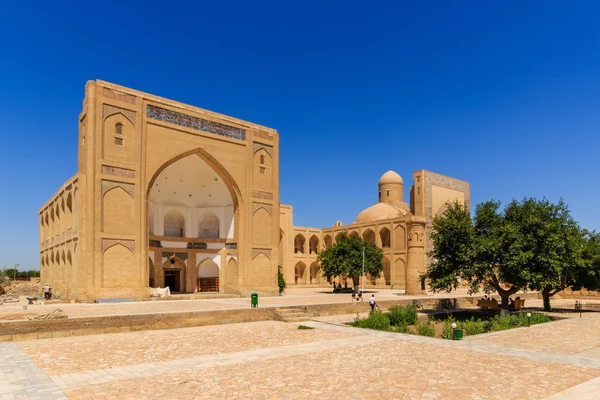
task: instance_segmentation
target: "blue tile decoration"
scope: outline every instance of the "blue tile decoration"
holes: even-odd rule
[[[216,122],[211,121],[158,107],[151,105],[147,105],[147,117],[169,123],[215,134],[239,140],[246,141],[246,130]]]

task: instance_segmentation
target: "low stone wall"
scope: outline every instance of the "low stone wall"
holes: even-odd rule
[[[346,303],[320,304],[316,304],[299,306],[291,306],[277,307],[280,309],[301,309],[305,312],[310,313],[314,316],[325,316],[332,315],[353,314],[363,312],[370,310],[368,298],[361,302],[354,301]],[[447,309],[468,307],[472,307],[472,301],[468,298],[458,298],[438,299],[432,298],[419,300],[421,305],[427,309]],[[393,300],[377,301],[380,308],[385,310],[394,305],[413,305],[413,299],[400,299],[398,300]]]
[[[556,298],[569,299],[590,299],[600,300],[600,292],[596,291],[592,291],[585,289],[577,290],[573,290],[569,288],[557,293],[555,296]]]
[[[6,341],[29,340],[47,338],[98,334],[135,331],[165,329],[224,324],[270,320],[274,319],[274,308],[249,308],[247,309],[223,310],[215,310],[203,312],[190,312],[113,316],[72,318],[52,320],[12,321],[0,322],[0,341]]]

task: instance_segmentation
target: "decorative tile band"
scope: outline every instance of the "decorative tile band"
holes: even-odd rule
[[[246,140],[246,130],[216,122],[196,117],[150,105],[147,105],[147,117],[172,124],[207,132],[235,139],[240,140]]]
[[[184,261],[186,261],[188,258],[188,253],[186,252],[176,252],[178,253],[170,252],[162,252],[162,257],[165,258],[176,257]]]
[[[190,249],[207,249],[207,243],[200,243],[194,242],[191,242],[187,243],[187,248]]]
[[[104,165],[102,165],[102,173],[112,175],[126,177],[131,178],[135,178],[135,171],[123,168],[115,167]]]
[[[253,191],[253,197],[262,199],[271,200],[273,199],[273,194],[268,192],[260,191]]]

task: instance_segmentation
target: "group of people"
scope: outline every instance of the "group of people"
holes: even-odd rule
[[[333,284],[333,290],[334,292],[338,292],[342,290],[342,289],[347,290],[348,288],[347,284],[346,282],[344,288],[340,282],[339,284],[334,281]]]
[[[375,311],[376,309],[379,310],[379,307],[376,302],[374,293],[369,300],[369,304],[371,308],[371,312]],[[342,290],[342,284],[337,284],[334,280],[333,284],[334,290],[332,291],[337,292],[338,292]],[[359,293],[357,297],[357,302],[358,300],[362,301],[362,291],[359,291]],[[348,289],[347,283],[344,288],[344,289]],[[352,297],[355,298],[355,294],[353,294]]]
[[[516,303],[518,304],[521,298],[519,297],[521,296],[517,296],[515,299],[509,298],[509,310],[513,310],[515,309],[515,305]],[[494,298],[488,297],[487,293],[485,296],[480,299],[483,301],[492,301],[497,303],[497,300]]]

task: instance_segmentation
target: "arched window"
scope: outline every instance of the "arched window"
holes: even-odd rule
[[[199,238],[219,238],[219,227],[220,223],[219,219],[216,215],[211,212],[206,212],[199,224]]]
[[[380,233],[380,237],[382,245],[382,247],[390,247],[390,230],[387,228],[385,227],[381,229]]]
[[[177,210],[172,210],[164,216],[164,235],[174,237],[185,237],[185,220],[182,214]]]
[[[303,235],[299,234],[295,237],[294,242],[294,253],[297,254],[305,254],[305,239]]]
[[[317,236],[316,235],[312,235],[309,241],[309,253],[312,254],[318,254],[318,250],[319,240]]]
[[[265,164],[265,159],[264,155],[260,155],[260,164],[263,165]]]
[[[123,130],[123,124],[119,123],[118,122],[115,126],[115,132],[114,143],[116,147],[123,147],[124,145]]]

